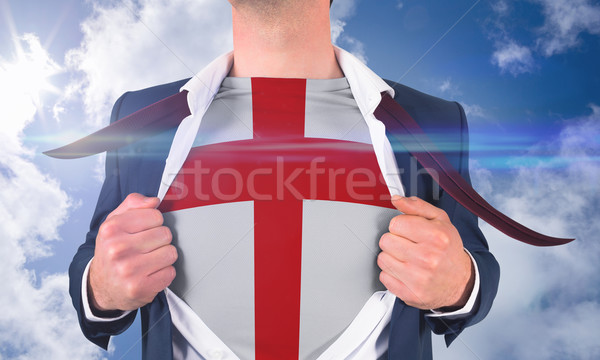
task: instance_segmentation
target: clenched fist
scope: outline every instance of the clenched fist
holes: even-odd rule
[[[451,223],[446,212],[416,197],[406,198],[395,196],[391,199],[393,204],[402,213],[391,220],[388,233],[384,234],[380,240],[381,253],[376,261],[381,269],[380,280],[388,290],[409,305],[422,309],[460,308],[465,305],[472,291],[475,275],[470,256],[465,252],[461,238],[457,230]]]
[[[130,194],[106,219],[99,229],[96,241],[94,257],[91,262],[88,280],[89,295],[91,304],[100,311],[117,310],[134,310],[151,302],[158,293],[170,285],[175,277],[175,270],[173,265],[177,258],[176,248],[171,244],[172,235],[169,229],[163,225],[163,216],[156,208],[160,202],[158,198],[145,197],[139,194]]]

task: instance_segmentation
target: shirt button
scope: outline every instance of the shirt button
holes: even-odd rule
[[[209,356],[209,360],[220,360],[224,359],[225,354],[224,353],[222,350],[218,349],[214,349],[210,351],[208,355]]]

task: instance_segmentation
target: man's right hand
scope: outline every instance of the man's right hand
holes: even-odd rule
[[[172,266],[177,259],[177,249],[171,244],[172,234],[168,227],[163,226],[163,216],[157,208],[160,199],[133,193],[128,196],[106,219],[100,227],[96,240],[95,253],[90,265],[88,281],[88,295],[91,305],[99,311],[120,310],[134,310],[151,302],[159,292],[168,287],[175,277],[175,268]]]

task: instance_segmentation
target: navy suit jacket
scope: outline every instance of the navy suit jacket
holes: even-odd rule
[[[479,296],[474,309],[470,315],[457,319],[425,317],[426,312],[409,306],[397,298],[393,311],[390,326],[389,359],[432,359],[431,333],[443,334],[448,346],[466,327],[481,321],[489,311],[497,291],[499,279],[499,265],[489,251],[487,243],[477,224],[477,218],[442,190],[438,189],[435,182],[397,141],[388,135],[392,144],[407,196],[417,196],[445,210],[462,237],[464,245],[476,260],[480,276]],[[115,322],[101,323],[87,321],[84,316],[81,295],[82,275],[87,264],[93,256],[96,236],[100,225],[109,213],[115,209],[129,194],[134,192],[156,197],[165,163],[175,131],[170,130],[108,153],[106,160],[106,176],[85,242],[79,248],[69,268],[70,292],[84,335],[94,343],[106,349],[110,336],[119,334],[128,328],[134,320],[136,311]],[[458,103],[450,102],[427,95],[402,85],[387,81],[396,91],[395,99],[420,125],[444,151],[449,160],[466,180],[470,181],[468,167],[468,132],[466,118],[462,108]],[[165,295],[162,291],[152,302],[140,309],[143,336],[142,345],[143,359],[172,359],[171,319]],[[124,94],[117,101],[112,111],[111,123],[159,100],[176,93],[187,80],[175,82]]]

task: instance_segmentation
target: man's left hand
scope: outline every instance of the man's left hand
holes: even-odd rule
[[[452,224],[446,212],[416,197],[409,198],[393,196],[392,203],[402,214],[395,217],[390,221],[389,232],[383,235],[380,240],[381,252],[376,260],[381,269],[380,280],[388,290],[409,305],[421,309],[434,309],[448,311],[462,308],[466,303],[472,291],[475,275],[470,256],[464,250],[462,240],[457,230]]]

